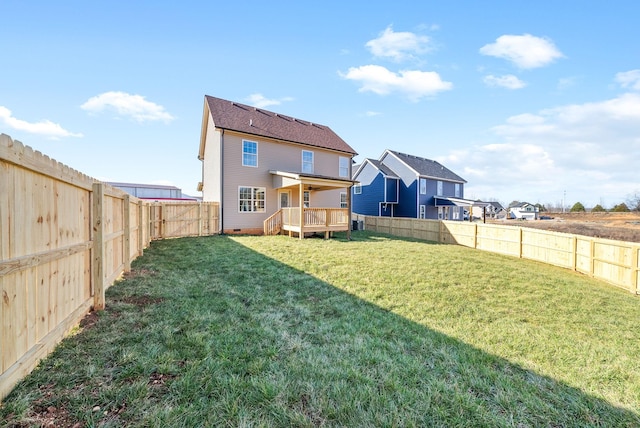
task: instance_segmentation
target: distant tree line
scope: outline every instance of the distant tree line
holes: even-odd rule
[[[591,208],[590,212],[640,212],[640,191],[633,193],[633,195],[629,196],[627,200],[614,206],[608,210],[600,204],[598,204]],[[540,213],[552,211],[558,212],[563,210],[562,204],[554,207],[553,204],[544,205],[539,203],[534,204],[538,209]],[[586,212],[587,210],[582,202],[576,202],[569,210],[569,212]],[[509,208],[513,206],[517,205],[521,202],[514,199],[508,206]]]

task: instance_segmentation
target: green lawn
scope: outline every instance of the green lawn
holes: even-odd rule
[[[23,427],[54,422],[54,426],[153,427],[243,426],[382,426],[503,427],[640,426],[640,299],[614,287],[559,268],[460,247],[433,244],[358,231],[349,242],[341,235],[331,240],[278,237],[226,237],[188,238],[155,242],[134,264],[132,273],[107,291],[107,309],[99,314],[96,324],[79,329],[14,390],[0,408],[0,420],[7,426]]]

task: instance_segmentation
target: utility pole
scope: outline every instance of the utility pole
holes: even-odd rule
[[[562,208],[562,213],[565,213],[565,202],[566,194],[566,190],[563,191]]]

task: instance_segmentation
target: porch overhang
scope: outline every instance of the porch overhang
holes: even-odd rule
[[[357,181],[351,180],[344,178],[331,177],[311,174],[272,170],[268,172],[273,176],[273,188],[280,189],[302,186],[304,190],[315,191],[331,190],[348,188],[354,185]]]

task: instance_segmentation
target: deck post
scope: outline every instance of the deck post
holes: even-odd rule
[[[347,202],[347,231],[346,236],[347,240],[351,240],[352,217],[351,200],[351,190],[352,186],[347,187],[347,196],[346,194]]]
[[[303,239],[304,237],[304,187],[302,183],[300,183],[299,188],[299,231],[299,239]]]

